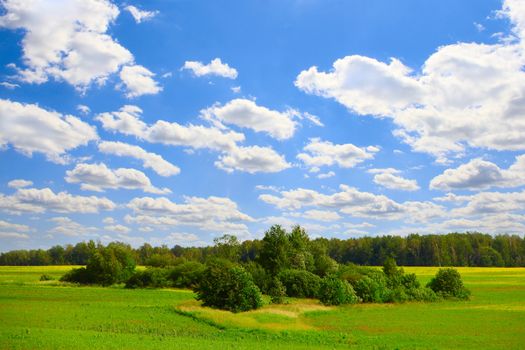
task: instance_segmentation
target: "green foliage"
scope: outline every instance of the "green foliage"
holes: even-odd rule
[[[241,246],[236,236],[227,234],[226,234],[218,238],[215,238],[214,241],[216,252],[217,257],[220,258],[235,262],[237,262],[240,260],[241,250]]]
[[[144,265],[154,267],[165,267],[172,266],[176,264],[176,259],[172,254],[168,253],[162,253],[164,254],[157,253],[153,253],[150,257],[146,259]]]
[[[258,260],[259,264],[263,266],[271,275],[275,275],[281,270],[289,267],[289,257],[290,243],[286,231],[279,225],[275,225],[265,232],[265,236],[262,240],[262,245]]]
[[[226,260],[217,259],[209,263],[198,286],[194,290],[197,294],[197,299],[202,301],[203,305],[230,311],[234,312],[245,311],[259,308],[262,304],[262,296],[259,289],[254,283],[250,274],[241,267]]]
[[[364,276],[356,282],[354,286],[355,291],[357,296],[364,302],[381,303],[386,301],[389,299],[390,291],[386,284],[386,279],[382,278],[375,278],[368,276]]]
[[[321,279],[320,277],[310,272],[303,270],[298,270],[288,269],[282,271],[278,274],[278,278],[286,289],[286,294],[291,297],[306,298],[313,298],[317,297],[319,290]]]
[[[278,278],[274,277],[271,283],[271,285],[269,289],[268,294],[271,298],[271,303],[276,304],[283,304],[285,300],[286,294],[286,288]]]
[[[127,281],[135,271],[135,263],[130,246],[120,243],[111,243],[106,247],[100,245],[91,256],[86,267],[72,270],[61,278],[62,281],[73,282],[83,284],[99,284],[106,286],[116,283],[121,283]]]
[[[168,276],[169,270],[164,268],[156,268],[152,267],[142,271],[138,271],[133,274],[126,282],[125,287],[133,289],[136,288],[162,288],[171,286]]]
[[[271,287],[272,277],[268,271],[264,269],[261,265],[253,261],[251,261],[243,265],[246,271],[250,273],[252,277],[254,282],[262,292],[266,294],[270,294],[269,291]]]
[[[470,291],[464,287],[463,282],[460,275],[458,271],[452,268],[443,268],[438,271],[435,276],[426,286],[431,289],[437,294],[445,298],[456,298],[466,300],[468,300],[470,296]]]
[[[47,281],[54,280],[54,279],[51,275],[47,274],[43,274],[41,275],[39,280],[42,281]]]
[[[194,288],[199,282],[206,268],[204,264],[197,262],[189,261],[178,265],[170,269],[168,273],[168,278],[171,280],[172,286],[179,288]]]
[[[342,280],[334,275],[330,275],[323,278],[321,282],[319,291],[318,296],[321,302],[326,305],[337,305],[357,303],[359,299],[351,285],[347,282]]]

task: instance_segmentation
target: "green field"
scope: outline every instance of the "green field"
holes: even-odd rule
[[[103,288],[67,286],[55,281],[40,282],[39,277],[44,273],[58,277],[71,268],[63,266],[40,267],[0,267],[0,349],[7,349],[170,349],[337,349],[341,348],[376,349],[525,349],[525,268],[458,268],[466,285],[472,292],[472,300],[467,302],[452,302],[392,304],[365,304],[343,307],[325,307],[312,300],[291,300],[290,304],[277,306],[268,305],[259,310],[237,314],[200,307],[189,290],[127,290],[120,287]],[[406,271],[415,273],[426,283],[438,268],[409,267]]]

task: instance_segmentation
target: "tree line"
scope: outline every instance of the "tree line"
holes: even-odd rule
[[[319,238],[307,241],[309,254],[297,254],[301,240],[293,239],[284,245],[275,248],[284,256],[282,251],[287,250],[294,264],[311,264],[313,269],[322,269],[332,263],[345,264],[350,263],[377,266],[382,265],[387,258],[393,258],[398,265],[407,266],[504,266],[508,267],[525,266],[525,239],[516,235],[493,235],[475,233],[452,233],[441,235],[426,235],[412,234],[405,237],[395,236],[387,236],[352,238],[344,240],[335,238]],[[264,240],[250,240],[239,243],[234,236],[226,235],[216,240],[214,246],[200,247],[165,246],[153,247],[147,243],[135,249],[126,244],[114,242],[129,251],[138,265],[163,266],[170,265],[174,259],[182,258],[189,261],[205,262],[211,258],[230,254],[226,259],[246,263],[267,259],[272,264],[278,264],[280,256],[265,256]],[[86,265],[92,253],[99,244],[90,241],[64,246],[56,245],[49,249],[16,250],[0,253],[0,265]],[[296,227],[292,232],[297,232],[302,228]],[[231,244],[234,239],[236,244]]]
[[[266,231],[254,259],[243,261],[243,246],[234,235],[225,235],[214,240],[213,250],[203,262],[189,260],[182,256],[175,256],[170,249],[143,249],[142,253],[147,269],[136,269],[135,251],[128,245],[116,242],[107,245],[88,243],[89,257],[85,267],[74,268],[61,277],[60,281],[85,285],[103,285],[123,284],[127,288],[191,288],[203,305],[236,312],[255,309],[265,304],[263,294],[268,296],[271,303],[277,304],[288,303],[287,298],[316,298],[326,305],[352,304],[361,302],[376,303],[394,303],[414,301],[429,302],[445,299],[469,299],[470,291],[465,288],[458,272],[452,268],[440,269],[436,276],[425,286],[421,285],[415,274],[405,274],[404,269],[398,267],[393,257],[386,258],[381,268],[351,264],[340,264],[328,255],[328,250],[322,240],[311,240],[303,228],[297,226],[288,232],[276,224]],[[47,276],[41,276],[42,281],[48,280]]]

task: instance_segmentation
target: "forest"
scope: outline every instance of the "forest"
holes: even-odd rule
[[[386,258],[394,258],[397,264],[403,266],[433,266],[512,267],[525,266],[525,239],[516,235],[491,235],[474,232],[467,233],[452,233],[440,235],[428,235],[412,234],[405,237],[395,236],[386,236],[351,238],[346,240],[334,238],[330,239],[324,238],[308,239],[309,253],[314,258],[318,256],[327,256],[338,264],[355,263],[353,264],[378,266],[383,264]],[[225,241],[232,243],[234,254],[239,261],[245,263],[261,258],[263,244],[263,240],[247,240],[240,243],[233,235],[225,235],[215,240],[216,245],[203,247],[183,247],[179,245],[154,247],[146,243],[136,249],[124,243],[113,243],[127,247],[138,265],[161,266],[165,265],[167,260],[180,258],[191,261],[205,262],[211,258],[223,254]],[[63,246],[57,245],[47,249],[19,250],[0,253],[0,265],[26,266],[31,265],[85,265],[97,243],[92,241]],[[303,231],[299,226],[293,229]]]

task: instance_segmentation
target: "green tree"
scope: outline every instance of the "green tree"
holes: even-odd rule
[[[337,305],[357,303],[359,299],[356,295],[354,290],[351,285],[347,282],[340,279],[334,275],[330,275],[323,278],[321,282],[318,296],[321,302],[326,305]]]
[[[258,260],[259,264],[263,266],[267,270],[274,276],[280,271],[289,267],[289,257],[290,245],[289,238],[285,230],[279,225],[274,225],[266,232],[264,237],[262,240],[262,244],[260,254]]]

